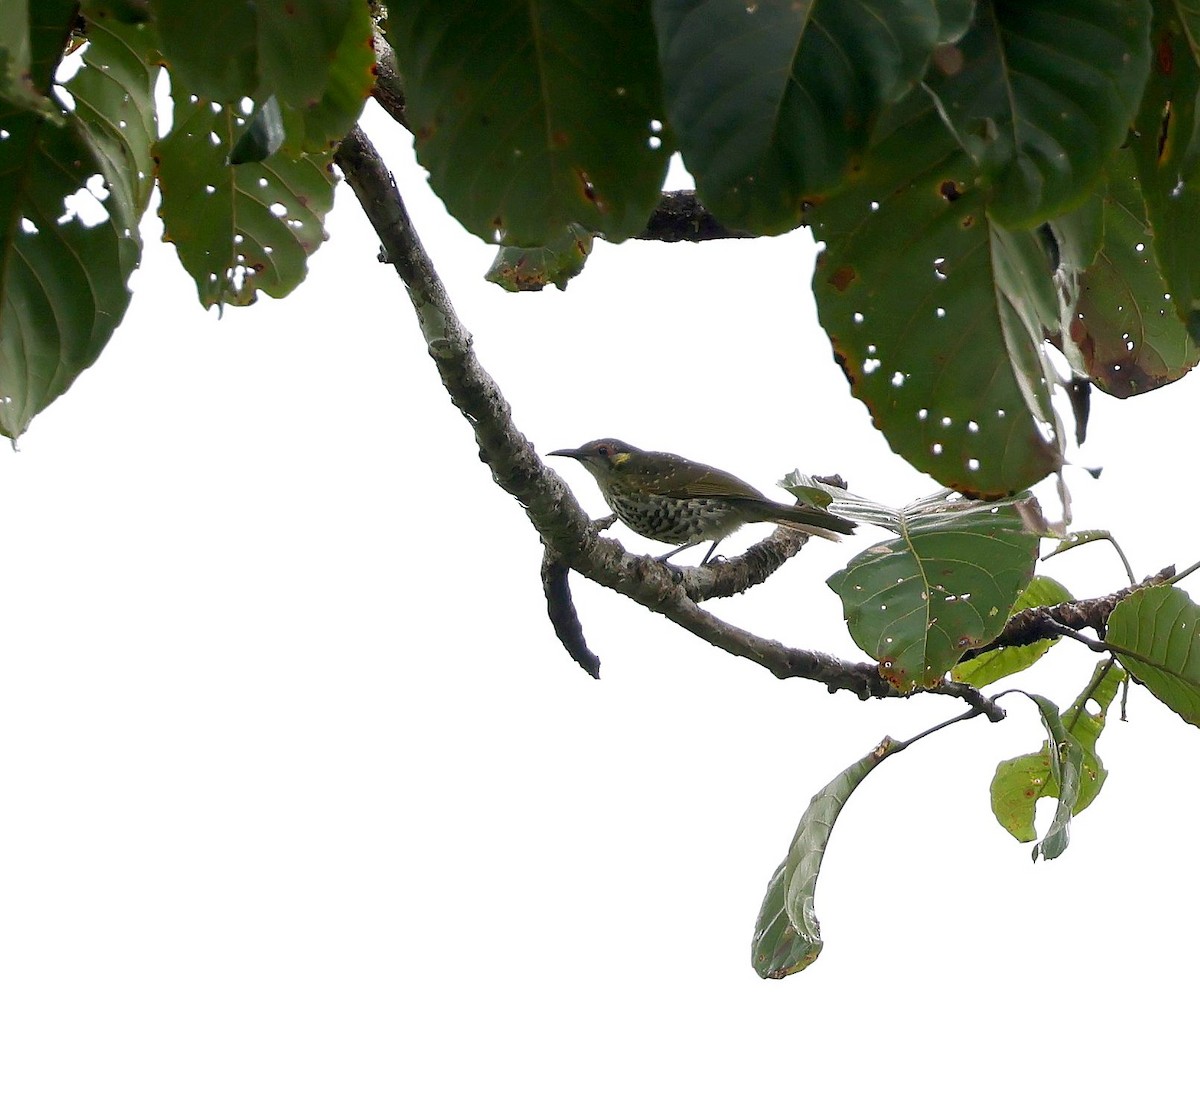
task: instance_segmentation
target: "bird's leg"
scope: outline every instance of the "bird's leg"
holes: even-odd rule
[[[722,538],[719,538],[713,542],[705,556],[702,560],[700,564],[701,567],[708,565],[712,558],[714,553]]]
[[[671,558],[701,542],[699,539],[684,544],[661,556],[655,557],[656,562],[667,563]]]

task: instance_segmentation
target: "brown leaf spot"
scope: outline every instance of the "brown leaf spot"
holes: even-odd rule
[[[932,56],[932,63],[943,75],[950,77],[954,76],[962,70],[964,63],[964,56],[962,52],[957,46],[950,44],[944,44],[935,49]]]
[[[1169,33],[1164,33],[1160,38],[1156,48],[1156,62],[1161,73],[1169,76],[1173,71],[1173,46],[1172,39]]]
[[[939,187],[939,193],[947,202],[953,202],[959,199],[962,195],[956,182],[950,178],[942,181]]]
[[[975,218],[973,214],[969,214],[961,220],[961,225],[964,230],[968,230],[974,226]]]
[[[839,292],[844,292],[857,278],[856,272],[852,266],[848,265],[841,266],[830,276],[829,281],[832,286]]]

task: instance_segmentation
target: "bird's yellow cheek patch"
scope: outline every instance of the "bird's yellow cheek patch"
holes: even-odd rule
[[[630,452],[622,452],[615,454],[612,458],[612,462],[617,466],[622,466],[630,460],[631,456]]]

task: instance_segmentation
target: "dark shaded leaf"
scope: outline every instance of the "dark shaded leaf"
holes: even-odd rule
[[[1022,0],[1021,4],[980,0],[972,28],[956,45],[961,54],[951,73],[937,58],[927,81],[964,149],[974,158],[990,188],[989,213],[1005,226],[1033,226],[1080,202],[1099,176],[1108,157],[1123,142],[1138,107],[1149,66],[1150,0]]]
[[[229,153],[229,163],[235,165],[263,161],[278,151],[283,144],[285,135],[281,109],[277,98],[273,94],[256,108]]]
[[[432,186],[458,221],[481,238],[514,246],[539,246],[551,241],[573,222],[615,241],[640,233],[657,202],[669,155],[655,45],[647,0],[615,0],[602,6],[573,2],[535,7],[509,0],[482,6],[465,0],[413,0],[390,8],[388,34],[405,80],[407,117],[415,135],[418,158],[429,171]]]
[[[839,183],[852,155],[865,148],[872,125],[884,105],[901,97],[924,72],[931,52],[941,37],[941,18],[934,0],[814,0],[798,4],[775,0],[732,4],[721,0],[653,0],[669,117],[702,200],[726,226],[766,233],[783,232],[801,223],[806,202]],[[963,11],[957,4],[947,15],[952,23],[961,22]]]

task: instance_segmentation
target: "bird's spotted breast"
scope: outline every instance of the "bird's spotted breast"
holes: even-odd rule
[[[709,498],[692,498],[682,499],[659,495],[648,497],[613,492],[607,495],[607,501],[622,523],[638,534],[667,544],[682,544],[703,539],[711,539],[729,531],[731,511],[722,500]]]

